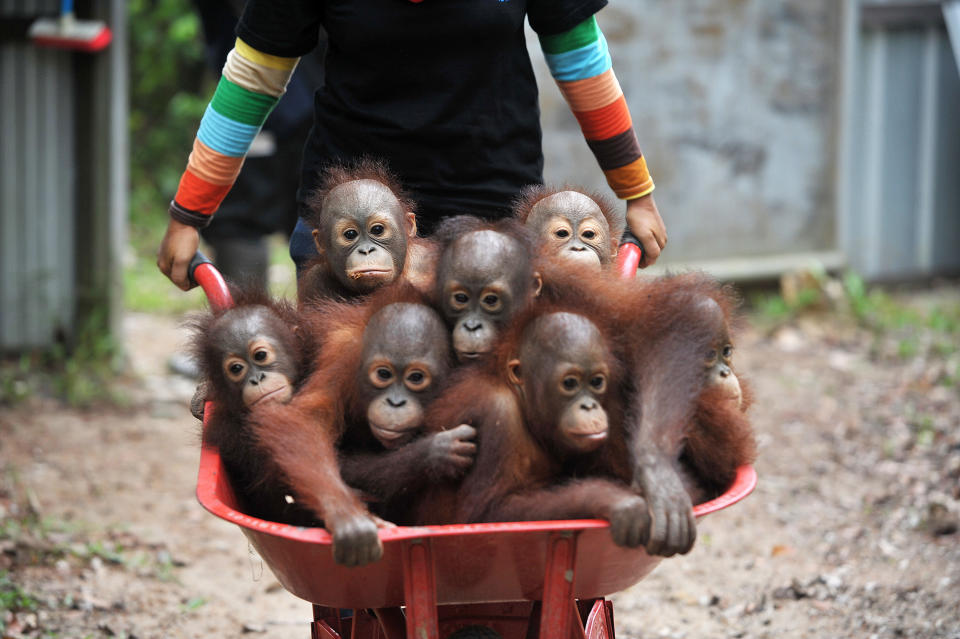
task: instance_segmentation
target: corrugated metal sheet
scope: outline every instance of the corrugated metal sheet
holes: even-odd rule
[[[846,116],[847,133],[845,169],[840,175],[843,197],[843,247],[851,265],[869,278],[894,278],[913,277],[960,270],[960,76],[948,36],[941,20],[891,21],[874,18],[855,32],[850,61],[849,107]],[[908,17],[911,9],[907,3],[898,3]],[[869,10],[875,3],[863,3],[860,10]],[[917,3],[919,8],[932,3]]]
[[[0,0],[0,20],[4,20],[0,43],[0,352],[46,347],[75,335],[78,327],[97,317],[102,327],[117,333],[120,313],[120,263],[127,211],[127,84],[126,9],[123,0],[88,0],[76,3],[79,17],[103,19],[112,29],[115,37],[107,50],[93,54],[38,48],[25,38],[25,27],[38,15],[57,16],[58,0]]]
[[[0,43],[0,208],[0,329],[0,350],[49,345],[59,333],[69,332],[74,306],[74,163],[74,88],[71,56],[67,53],[36,48],[25,42]],[[0,0],[0,16],[12,17],[45,12],[55,14],[59,5],[55,0],[40,2],[19,2]]]

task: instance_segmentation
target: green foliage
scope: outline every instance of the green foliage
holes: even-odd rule
[[[896,296],[877,286],[869,287],[858,274],[851,271],[844,273],[839,283],[823,273],[793,279],[801,285],[796,286],[789,297],[777,293],[761,292],[750,296],[749,301],[755,312],[755,319],[761,327],[770,328],[783,324],[812,311],[831,313],[835,317],[868,330],[876,336],[875,354],[886,352],[902,359],[933,356],[948,359],[960,351],[960,303],[937,299],[934,304],[918,302],[916,298]],[[955,385],[950,362],[945,377],[947,385]]]
[[[818,290],[811,288],[800,289],[793,301],[788,301],[780,294],[767,292],[755,293],[749,299],[750,306],[755,310],[761,323],[774,325],[781,324],[807,311],[822,306],[822,294]]]
[[[957,352],[960,333],[960,303],[940,303],[928,308],[918,307],[905,304],[878,288],[869,290],[860,277],[849,272],[844,278],[844,288],[853,314],[860,324],[880,335],[890,335],[897,339],[897,355],[904,360],[924,354],[928,350],[932,355],[946,358]]]
[[[121,405],[126,405],[126,398],[115,390],[113,383],[122,367],[122,353],[117,340],[104,329],[103,311],[89,314],[78,327],[72,343],[57,342],[47,350],[22,354],[16,361],[0,362],[0,406],[16,404],[38,394],[55,396],[74,407],[88,407],[104,401]]]
[[[39,607],[39,602],[36,597],[23,590],[20,586],[13,582],[7,572],[0,572],[0,633],[6,631],[5,612],[36,611]]]
[[[205,304],[205,297],[199,288],[186,292],[179,289],[159,271],[153,259],[140,259],[124,271],[124,304],[126,309],[143,312],[177,314],[203,308]]]
[[[773,293],[755,293],[749,297],[750,306],[755,310],[758,320],[763,324],[779,324],[788,320],[792,317],[793,313],[790,307],[781,295]]]
[[[203,606],[207,603],[206,599],[199,597],[195,597],[190,599],[183,604],[182,608],[184,612],[192,612],[197,610]]]
[[[31,355],[23,354],[18,359],[0,362],[0,406],[17,404],[27,399],[34,394],[35,390],[31,381]]]
[[[97,540],[88,542],[84,545],[73,550],[73,554],[79,558],[88,560],[95,557],[116,565],[124,565],[127,561],[125,557],[122,553],[122,549],[115,545]]]
[[[113,383],[122,365],[122,352],[119,344],[114,337],[102,330],[102,322],[96,313],[85,319],[78,330],[75,342],[70,349],[61,344],[56,345],[48,357],[47,366],[51,372],[54,392],[71,406],[88,407],[105,400],[117,404],[126,404],[126,399],[113,388]]]
[[[189,0],[131,0],[128,5],[131,52],[131,102],[130,107],[131,163],[131,241],[138,256],[148,260],[155,253],[167,221],[165,208],[175,191],[199,123],[214,86],[214,79],[204,66],[203,45],[197,13]]]

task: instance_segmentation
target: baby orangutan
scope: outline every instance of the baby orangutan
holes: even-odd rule
[[[378,559],[383,553],[377,530],[386,524],[371,513],[352,488],[360,488],[379,500],[385,512],[420,484],[461,474],[472,461],[474,431],[470,426],[421,435],[424,409],[449,370],[449,338],[441,320],[411,285],[401,284],[382,288],[361,303],[329,301],[315,305],[310,316],[311,332],[324,338],[316,369],[290,403],[258,406],[251,416],[253,431],[289,483],[298,503],[311,510],[333,537],[334,561],[344,565],[364,565]]]
[[[339,446],[341,474],[348,484],[374,497],[379,503],[371,506],[375,513],[402,524],[408,500],[426,485],[459,477],[472,465],[476,447],[472,440],[476,432],[470,425],[462,424],[449,430],[424,434],[425,411],[449,375],[451,360],[448,333],[442,320],[432,308],[419,303],[399,302],[385,306],[371,317],[364,330],[362,360],[356,372],[356,413],[349,414],[343,438]]]
[[[628,374],[622,392],[624,403],[623,432],[631,466],[629,482],[646,499],[652,522],[646,548],[649,553],[667,556],[690,551],[697,536],[692,507],[729,487],[739,466],[753,462],[756,451],[752,430],[744,412],[749,404],[748,389],[740,384],[730,365],[732,349],[729,333],[735,301],[730,291],[705,275],[695,273],[628,281],[592,276],[561,262],[545,260],[540,265],[544,273],[543,297],[557,302],[594,308],[596,317],[607,318]]]
[[[453,348],[461,362],[479,358],[492,351],[498,335],[516,313],[525,308],[538,293],[541,285],[539,273],[534,270],[532,255],[532,238],[524,227],[509,219],[492,223],[468,216],[458,216],[443,221],[437,231],[437,239],[442,247],[437,268],[434,294],[437,306],[452,329]]]
[[[308,332],[298,330],[298,318],[291,306],[251,292],[235,292],[236,306],[221,312],[207,314],[194,322],[194,352],[205,381],[200,397],[215,403],[205,423],[204,444],[216,447],[240,500],[251,515],[282,522],[305,524],[314,521],[313,517],[287,501],[287,489],[269,455],[259,446],[249,424],[249,415],[252,408],[272,403],[282,404],[288,402],[312,364],[314,346]]]
[[[650,520],[644,498],[628,487],[629,466],[621,429],[622,414],[618,394],[619,368],[602,330],[586,316],[565,309],[546,307],[531,311],[518,318],[492,356],[477,366],[458,370],[458,379],[431,408],[429,421],[441,424],[473,423],[481,439],[476,463],[456,491],[457,522],[587,518],[608,519],[614,542],[632,548],[647,542]],[[441,495],[430,495],[420,503],[419,517],[425,524],[443,520],[449,507]]]
[[[301,302],[314,298],[350,298],[365,295],[402,277],[426,287],[431,253],[429,241],[416,239],[416,221],[413,203],[383,163],[364,158],[354,166],[335,166],[326,170],[319,188],[308,204],[310,212],[306,220],[313,228],[313,237],[319,256],[299,278],[298,295]]]
[[[700,304],[704,313],[722,317],[703,363],[706,377],[680,457],[681,472],[694,503],[699,503],[716,497],[729,487],[735,478],[737,467],[755,462],[757,452],[753,429],[746,413],[752,402],[751,388],[733,370],[732,356],[734,350],[730,335],[729,323],[732,315],[729,294],[716,298],[704,298]]]
[[[605,198],[597,194],[584,191],[574,187],[559,189],[543,186],[534,186],[525,188],[514,206],[514,215],[535,232],[541,255],[555,256],[594,270],[608,267],[616,255],[625,224],[624,215]]]

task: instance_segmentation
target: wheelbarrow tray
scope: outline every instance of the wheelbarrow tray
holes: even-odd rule
[[[433,583],[426,584],[436,595],[436,604],[457,604],[544,600],[545,575],[551,570],[559,570],[577,599],[595,599],[623,590],[645,577],[662,559],[639,549],[622,548],[613,543],[607,522],[600,520],[575,520],[389,528],[379,531],[384,550],[383,559],[363,567],[344,567],[333,562],[331,535],[323,528],[292,526],[256,518],[242,513],[216,448],[202,446],[196,497],[204,508],[216,516],[238,525],[281,583],[290,593],[315,604],[336,608],[381,608],[409,605],[409,594],[420,589],[408,582],[416,574]],[[740,468],[733,484],[721,497],[694,507],[694,514],[699,517],[731,505],[748,495],[757,483],[754,468],[747,466]],[[411,562],[420,564],[420,570],[410,570]]]

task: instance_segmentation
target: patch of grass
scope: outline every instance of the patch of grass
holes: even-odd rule
[[[854,316],[867,327],[887,331],[902,329],[926,329],[942,335],[960,335],[960,304],[936,304],[928,310],[919,309],[901,302],[877,287],[868,289],[860,276],[852,272],[844,274],[844,289]]]
[[[52,373],[54,391],[71,406],[86,407],[105,401],[110,403],[124,405],[128,404],[126,398],[115,389],[113,383],[123,366],[122,350],[117,339],[102,328],[103,320],[95,315],[87,318],[78,331],[75,344],[69,349],[62,344],[55,346],[50,355],[49,364]]]
[[[936,433],[932,416],[924,414],[918,417],[913,425],[916,433],[916,442],[918,446],[926,447],[932,444]]]
[[[2,571],[0,575],[0,633],[6,632],[5,612],[33,612],[39,609],[40,603],[36,597],[23,589],[17,584],[13,582],[8,572]]]
[[[175,571],[175,566],[172,560],[168,559],[156,562],[153,572],[153,577],[159,581],[167,583],[180,583]]]
[[[958,348],[957,342],[951,339],[949,340],[937,340],[933,345],[933,349],[937,355],[945,358],[950,356],[957,352]]]
[[[785,275],[782,279],[780,293],[758,292],[748,297],[749,305],[755,310],[757,317],[762,324],[775,326],[789,321],[806,312],[817,309],[822,310],[830,307],[830,298],[827,289],[831,281],[828,275],[820,268],[813,268],[808,271]]]
[[[183,603],[182,608],[183,612],[193,612],[206,605],[207,601],[205,598],[199,597],[195,597],[188,600]]]
[[[18,358],[0,362],[0,406],[8,406],[15,405],[34,395],[36,391],[31,375],[31,357],[27,354],[23,354]]]
[[[87,560],[97,557],[112,564],[121,565],[125,565],[127,561],[126,557],[122,553],[122,549],[112,544],[108,545],[101,541],[92,541],[87,543],[72,553],[79,558]]]
[[[790,308],[780,294],[770,293],[756,293],[749,298],[750,307],[754,310],[758,320],[762,323],[767,324],[778,324],[789,320],[793,314]]]
[[[948,365],[947,373],[941,378],[940,382],[943,386],[950,387],[956,387],[960,390],[960,361],[952,363],[952,368]]]
[[[113,384],[123,368],[123,357],[119,342],[106,330],[102,313],[94,313],[86,318],[79,326],[71,343],[57,342],[47,349],[23,353],[18,359],[0,362],[0,406],[15,405],[38,395],[53,396],[73,407],[84,408],[103,403],[127,406],[128,400]]]
[[[206,303],[203,292],[199,288],[185,292],[179,289],[159,271],[153,258],[141,258],[124,270],[124,306],[129,310],[152,313],[179,314],[204,308]]]
[[[897,347],[898,356],[902,359],[909,359],[915,357],[919,351],[919,345],[916,337],[911,336],[900,340]]]
[[[139,251],[134,261],[124,269],[124,305],[126,309],[134,311],[175,315],[206,308],[207,304],[206,298],[201,289],[197,288],[184,292],[171,283],[157,268],[154,253],[157,246],[152,246],[151,251]],[[280,272],[289,270],[289,277],[282,277],[279,281],[272,279],[269,292],[276,297],[295,299],[296,287],[293,264],[289,257],[286,239],[279,234],[268,238],[270,265],[276,273],[276,267],[283,267]],[[209,247],[201,246],[201,251],[211,256]],[[158,245],[163,232],[162,228],[157,234],[156,241]]]
[[[886,336],[894,341],[896,355],[902,359],[909,359],[920,356],[950,357],[960,349],[960,303],[941,303],[928,308],[915,304],[905,303],[878,287],[869,288],[857,274],[849,272],[844,275],[843,284],[851,313],[858,324],[880,336]]]

